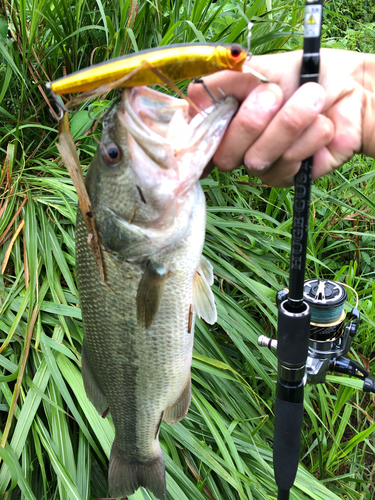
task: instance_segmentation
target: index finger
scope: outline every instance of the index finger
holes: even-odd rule
[[[224,70],[208,76],[203,79],[213,96],[219,100],[223,98],[223,94],[226,96],[231,96],[236,98],[240,102],[244,101],[248,94],[261,83],[259,79],[250,74],[246,74],[236,71]],[[199,106],[203,107],[205,109],[213,105],[211,96],[207,92],[202,84],[193,82],[188,85],[188,96]],[[192,115],[196,114],[195,110],[189,108],[189,113]]]
[[[302,51],[295,51],[290,53],[258,56],[253,56],[247,64],[256,71],[268,78],[271,83],[275,83],[281,87],[286,101],[292,95],[299,85],[299,75]],[[244,72],[226,70],[215,73],[204,78],[205,83],[212,93],[217,99],[221,99],[223,94],[235,97],[239,102],[243,102],[253,89],[262,83],[257,77],[250,73],[246,73],[246,66],[244,66]],[[197,105],[206,108],[212,105],[212,100],[202,85],[192,82],[188,88],[188,95]],[[192,115],[196,113],[192,110],[188,110]]]

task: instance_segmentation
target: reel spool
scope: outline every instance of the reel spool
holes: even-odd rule
[[[330,368],[331,361],[341,356],[343,356],[349,351],[352,339],[357,332],[359,320],[359,313],[355,307],[350,314],[354,321],[345,322],[346,316],[344,309],[344,305],[348,296],[344,287],[339,283],[329,280],[325,280],[312,279],[306,281],[304,287],[304,301],[309,304],[311,311],[310,336],[309,343],[309,356],[307,361],[306,370],[307,379],[309,383],[324,383],[326,374]]]
[[[347,299],[347,292],[340,284],[329,280],[325,281],[321,281],[317,279],[305,280],[303,298],[309,304],[311,313],[310,334],[310,340],[314,340],[318,342],[323,342],[340,338],[343,333],[343,325],[346,315],[344,308],[344,304]]]

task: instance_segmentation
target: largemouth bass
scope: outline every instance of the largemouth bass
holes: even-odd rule
[[[83,381],[88,397],[101,415],[111,412],[115,428],[115,438],[111,451],[109,467],[109,493],[113,498],[130,495],[141,486],[148,488],[159,500],[165,500],[166,493],[164,461],[158,439],[161,422],[175,423],[185,416],[189,407],[191,395],[190,373],[193,343],[194,318],[197,314],[212,325],[216,320],[216,310],[211,286],[213,280],[212,267],[202,256],[205,228],[205,198],[197,179],[214,153],[237,107],[237,102],[232,98],[227,98],[203,115],[198,115],[189,122],[188,105],[185,101],[169,97],[144,87],[124,91],[119,107],[104,120],[100,145],[87,173],[86,184],[96,220],[96,224],[103,255],[106,283],[102,282],[93,254],[88,245],[88,233],[80,210],[77,215],[76,250],[77,275],[84,329],[82,360]]]

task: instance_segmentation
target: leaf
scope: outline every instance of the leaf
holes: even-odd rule
[[[0,41],[4,43],[6,43],[8,30],[8,24],[6,19],[2,16],[0,16]]]
[[[36,429],[39,435],[40,440],[50,459],[54,470],[60,480],[66,489],[67,495],[68,500],[83,500],[83,498],[79,492],[66,467],[62,464],[57,455],[55,451],[50,437],[46,428],[39,417],[37,417],[36,422]]]
[[[84,182],[83,176],[78,156],[69,128],[68,113],[64,113],[63,117],[59,122],[59,138],[60,144],[57,144],[58,149],[71,177],[77,192],[79,204],[89,235],[91,235],[90,246],[94,253],[94,255],[102,281],[105,282],[104,270],[99,240],[95,225],[95,217]]]
[[[40,396],[35,393],[31,387],[23,404],[22,409],[17,416],[17,410],[16,413],[17,423],[13,432],[10,444],[18,460],[27,440],[29,431],[41,400]],[[33,379],[34,383],[43,393],[47,385],[50,375],[44,359],[40,364]],[[10,479],[10,474],[8,468],[3,465],[0,472],[0,493],[4,495],[8,483]]]
[[[36,500],[36,498],[31,490],[29,485],[24,476],[24,472],[23,472],[13,451],[9,445],[6,445],[6,448],[0,447],[0,457],[6,464],[9,469],[10,473],[12,477],[12,483],[9,490],[13,490],[16,485],[20,488],[23,495],[25,499],[30,500]]]

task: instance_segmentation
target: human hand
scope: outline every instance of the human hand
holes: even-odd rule
[[[213,158],[213,162],[219,169],[227,171],[244,164],[248,172],[259,177],[262,181],[276,187],[291,186],[302,160],[314,154],[313,179],[329,173],[350,159],[354,153],[361,151],[375,157],[375,137],[372,124],[374,106],[375,56],[337,50],[321,49],[320,85],[311,82],[299,88],[299,77],[302,51],[263,56],[255,56],[251,59],[250,66],[267,77],[271,83],[261,84],[252,74],[223,71],[205,78],[205,82],[215,96],[220,97],[219,87],[227,95],[232,95],[242,103]],[[197,104],[208,108],[212,103],[211,99],[200,84],[189,84],[188,95]]]

